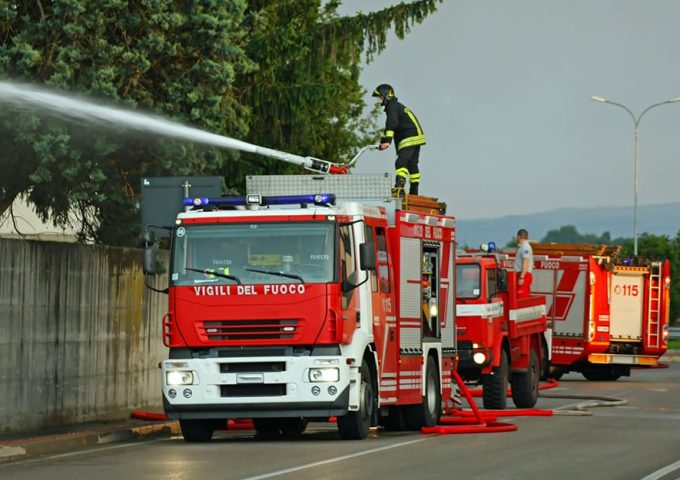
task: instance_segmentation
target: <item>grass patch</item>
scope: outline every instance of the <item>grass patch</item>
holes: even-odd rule
[[[679,339],[673,338],[675,339],[669,339],[668,342],[668,348],[671,350],[680,350],[680,339]]]

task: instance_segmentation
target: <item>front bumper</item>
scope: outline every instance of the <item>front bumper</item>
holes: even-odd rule
[[[343,415],[348,411],[350,398],[350,384],[357,381],[358,370],[347,365],[342,357],[297,357],[248,357],[171,359],[162,362],[162,389],[165,412],[173,419],[283,417],[289,416],[322,417]],[[339,369],[338,381],[314,382],[309,381],[309,369],[321,366]],[[167,373],[173,371],[192,372],[193,382],[188,385],[168,385]]]
[[[648,355],[626,354],[598,353],[596,354],[589,354],[588,359],[589,362],[595,364],[629,365],[650,366],[654,366],[658,364],[658,357]]]

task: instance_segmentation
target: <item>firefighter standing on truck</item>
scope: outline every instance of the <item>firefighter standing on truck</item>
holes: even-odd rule
[[[518,276],[517,281],[518,285],[517,294],[517,298],[525,298],[529,296],[533,277],[532,273],[534,261],[533,260],[533,251],[528,239],[528,231],[525,229],[520,229],[517,233],[516,238],[518,247],[515,259],[514,270]]]
[[[392,87],[387,84],[381,84],[374,89],[372,97],[379,97],[386,114],[386,124],[380,143],[379,150],[386,150],[394,139],[397,155],[395,166],[395,185],[393,189],[393,195],[398,196],[403,193],[407,177],[409,181],[409,194],[417,196],[420,179],[418,165],[420,146],[426,143],[422,129],[416,117],[410,109],[398,102]]]

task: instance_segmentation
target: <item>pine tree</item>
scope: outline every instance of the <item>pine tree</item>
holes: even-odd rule
[[[342,18],[337,12],[340,1],[302,0],[207,0],[196,2],[157,0],[0,0],[0,78],[50,87],[106,103],[160,115],[216,133],[291,152],[338,161],[372,139],[372,118],[363,116],[363,90],[358,81],[362,56],[368,60],[384,48],[391,28],[401,37],[435,10],[440,0],[421,0],[371,13]],[[245,175],[296,170],[286,164],[192,144],[93,125],[76,124],[35,111],[12,111],[0,110],[0,168],[0,215],[19,195],[25,195],[44,219],[51,218],[56,225],[69,224],[69,212],[76,211],[83,220],[81,238],[105,244],[133,245],[140,226],[138,206],[141,176],[223,174],[229,187],[242,188]]]

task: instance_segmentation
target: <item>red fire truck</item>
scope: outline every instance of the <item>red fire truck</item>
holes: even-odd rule
[[[436,424],[443,409],[452,406],[452,375],[455,353],[454,296],[455,220],[439,211],[440,203],[425,201],[425,207],[414,207],[417,197],[392,198],[390,177],[382,175],[304,175],[248,177],[247,196],[186,199],[192,210],[179,214],[172,229],[167,313],[163,320],[164,338],[170,357],[162,363],[162,390],[165,411],[170,418],[178,419],[186,442],[208,441],[227,418],[252,418],[257,431],[264,434],[301,434],[310,420],[336,417],[339,434],[346,439],[365,439],[372,424],[413,429]],[[145,273],[155,274],[153,246],[146,248]]]
[[[545,295],[548,300],[548,322],[553,335],[551,367],[552,376],[559,378],[563,374],[570,371],[581,372],[587,380],[613,380],[629,375],[631,366],[653,366],[658,364],[658,359],[667,350],[670,292],[670,261],[639,258],[621,258],[618,254],[619,248],[586,245],[533,243],[534,263],[532,292]]]
[[[504,270],[502,263],[506,255],[475,252],[458,252],[456,262],[456,318],[459,359],[458,371],[466,381],[481,382],[483,391],[483,404],[485,408],[502,409],[506,407],[507,390],[510,383],[513,401],[518,408],[532,408],[538,399],[539,381],[548,363],[549,351],[549,342],[546,336],[545,297],[538,295],[518,299],[515,273]]]

